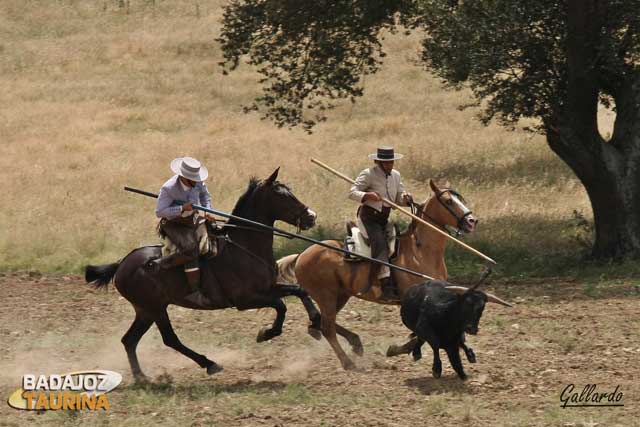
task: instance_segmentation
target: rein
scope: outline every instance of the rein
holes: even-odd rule
[[[277,271],[275,267],[267,262],[261,257],[255,253],[243,246],[233,240],[227,235],[222,237],[226,242],[236,247],[241,250],[260,261],[263,264],[275,275],[277,276]]]
[[[455,196],[461,200],[464,200],[461,194],[452,189],[444,189],[435,194],[437,201],[457,220],[456,228],[452,232],[448,225],[438,223],[434,218],[427,214],[424,216],[435,226],[446,232],[452,236],[458,238],[463,236],[463,228],[465,219],[472,213],[471,209],[460,217],[442,200],[442,194],[449,193]],[[415,212],[421,212],[420,205]]]

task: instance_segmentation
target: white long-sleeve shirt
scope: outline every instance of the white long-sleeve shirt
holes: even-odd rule
[[[352,186],[348,197],[352,200],[365,204],[381,212],[383,205],[388,206],[383,201],[378,202],[370,201],[362,202],[362,199],[366,192],[376,192],[382,197],[394,202],[399,205],[406,205],[402,197],[405,192],[404,186],[401,181],[401,174],[394,168],[389,176],[378,164],[362,171],[355,180],[355,184]]]
[[[191,188],[186,188],[180,181],[178,175],[175,175],[164,183],[160,191],[156,207],[156,216],[160,218],[172,219],[181,215],[183,203],[187,203],[198,204],[207,208],[211,208],[211,197],[205,183],[203,182],[197,182],[195,186]]]

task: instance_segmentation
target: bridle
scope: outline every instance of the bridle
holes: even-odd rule
[[[298,214],[294,217],[298,235],[302,231],[301,227],[301,223],[303,215],[305,215],[309,210],[308,206],[303,204],[303,203],[296,199],[300,204],[301,207]]]
[[[461,203],[465,203],[464,197],[456,191],[452,189],[442,189],[436,193],[436,198],[441,205],[457,220],[456,228],[452,232],[449,225],[445,224],[439,224],[435,219],[428,215],[426,216],[433,224],[446,231],[451,235],[457,237],[461,237],[463,234],[463,230],[466,218],[472,214],[471,210],[466,211],[462,216],[458,216],[454,210],[444,201],[442,196],[447,193],[454,196],[459,199]]]

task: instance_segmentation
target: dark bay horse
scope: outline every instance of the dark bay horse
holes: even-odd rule
[[[121,340],[125,348],[133,374],[137,380],[145,380],[136,355],[137,344],[154,322],[157,326],[165,344],[193,360],[210,374],[221,371],[222,367],[201,354],[195,352],[182,344],[173,329],[167,311],[168,304],[173,304],[189,308],[214,310],[234,307],[241,310],[271,307],[276,310],[277,316],[270,328],[263,328],[258,334],[258,342],[265,341],[281,334],[287,308],[281,298],[292,295],[301,298],[310,318],[317,315],[317,311],[304,290],[295,285],[280,285],[276,284],[277,270],[273,254],[273,233],[255,228],[233,219],[228,222],[227,242],[219,255],[201,262],[202,290],[212,303],[206,307],[200,307],[183,300],[191,291],[182,268],[178,267],[155,274],[148,272],[143,266],[151,258],[160,256],[161,248],[157,246],[138,247],[117,263],[100,266],[87,266],[85,272],[86,282],[95,282],[96,287],[105,287],[113,279],[120,294],[133,305],[136,315],[132,324]],[[252,178],[246,191],[237,202],[231,214],[272,226],[276,220],[282,220],[301,229],[311,228],[315,222],[316,214],[296,198],[287,186],[277,181],[278,168],[270,177],[262,181]]]

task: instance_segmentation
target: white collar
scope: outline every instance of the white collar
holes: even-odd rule
[[[190,187],[183,183],[178,176],[178,180],[182,188],[185,192],[189,192],[193,187]]]

